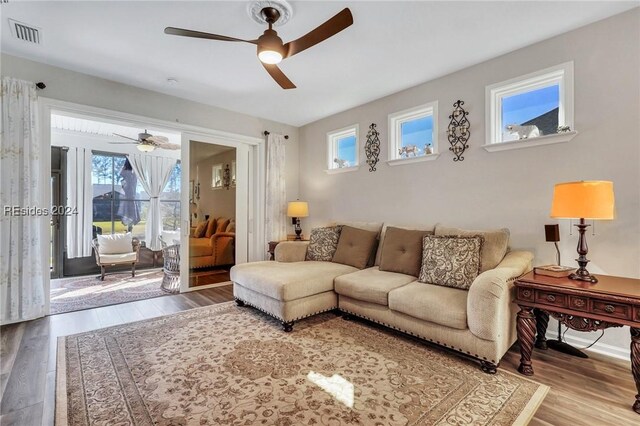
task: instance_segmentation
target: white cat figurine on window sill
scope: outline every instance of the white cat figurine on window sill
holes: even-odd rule
[[[517,134],[519,140],[537,137],[541,136],[538,127],[534,125],[528,125],[524,126],[522,125],[510,124],[505,127],[507,131],[511,134]]]

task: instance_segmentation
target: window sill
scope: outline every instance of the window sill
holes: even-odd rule
[[[541,136],[535,138],[487,144],[483,145],[482,147],[489,152],[494,152],[515,149],[527,148],[531,147],[568,142],[572,140],[578,133],[577,131],[569,131],[571,132],[560,133],[551,135]]]
[[[387,163],[390,166],[395,166],[409,164],[436,160],[440,155],[439,153],[431,154],[413,157],[396,159],[388,160]]]
[[[324,170],[328,174],[336,174],[350,172],[354,172],[358,170],[360,166],[353,166],[351,167],[347,167],[331,169]]]

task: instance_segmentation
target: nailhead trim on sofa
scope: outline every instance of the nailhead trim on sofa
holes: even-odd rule
[[[427,340],[438,345],[445,347],[470,356],[481,361],[485,361],[490,362],[494,364],[498,364],[498,362],[494,360],[489,360],[485,357],[481,357],[468,351],[445,344],[426,337],[397,327],[383,322],[378,320],[373,319],[363,315],[339,308],[341,312],[357,317],[362,318],[367,320],[410,335],[418,338],[422,340]]]
[[[235,297],[235,300],[239,300],[245,304],[245,305],[250,306],[276,319],[280,321],[285,322],[285,320],[271,313],[266,311],[261,308],[250,303],[242,299]],[[292,322],[309,317],[322,313],[332,311],[339,308],[335,306],[326,309],[305,315],[305,316],[298,317],[286,322]]]

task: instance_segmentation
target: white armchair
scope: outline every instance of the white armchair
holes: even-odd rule
[[[135,266],[139,260],[139,251],[140,243],[138,239],[132,237],[130,232],[125,234],[119,234],[99,235],[92,242],[97,263],[101,270],[101,280],[104,281],[105,271],[105,266],[110,266],[126,264],[131,264],[132,270],[132,277],[135,277]]]

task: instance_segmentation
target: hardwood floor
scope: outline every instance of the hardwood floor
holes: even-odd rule
[[[0,330],[0,424],[4,426],[15,425],[24,426],[53,425],[55,393],[56,343],[58,337],[109,326],[151,318],[194,308],[233,300],[231,285],[187,293],[56,315],[24,323],[3,326]],[[548,425],[639,425],[640,417],[630,409],[636,391],[630,370],[630,364],[590,353],[591,359],[577,359],[551,350],[545,351],[535,350],[533,360],[536,375],[531,379],[551,386],[550,391],[530,424],[535,426]],[[500,368],[515,373],[519,358],[518,349],[516,345],[503,358]]]

